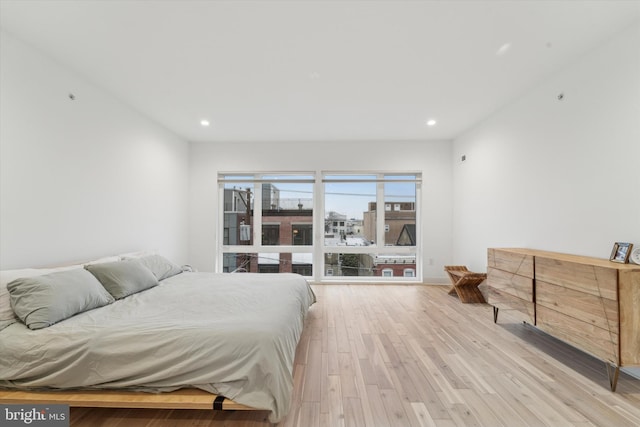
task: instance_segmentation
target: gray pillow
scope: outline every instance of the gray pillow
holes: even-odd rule
[[[158,281],[152,272],[147,268],[138,260],[124,260],[114,262],[86,265],[85,269],[95,276],[104,287],[116,300],[158,285]]]
[[[165,258],[161,255],[153,254],[154,255],[149,255],[138,258],[137,259],[154,274],[159,281],[160,281],[178,274],[182,273],[182,269]]]
[[[17,279],[7,284],[11,300],[11,305],[17,317],[31,329],[38,329],[50,326],[60,321],[80,313],[112,303],[114,299],[102,286],[96,278],[83,269],[79,268],[71,270],[47,274],[40,276]]]

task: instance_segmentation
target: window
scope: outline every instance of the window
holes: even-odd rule
[[[286,174],[220,174],[218,179],[219,189],[219,198],[222,212],[220,228],[218,232],[221,237],[219,254],[216,260],[216,271],[285,272],[300,271],[306,275],[311,275],[313,271],[311,259],[313,248],[313,217],[314,197],[313,192],[315,180],[314,175]],[[309,256],[302,262],[298,262],[293,259],[299,255]]]
[[[292,268],[292,272],[300,274],[304,276],[313,276],[313,253],[292,253],[290,254],[283,254],[282,258],[284,258],[291,261]]]
[[[279,245],[279,236],[280,224],[262,224],[262,245]]]
[[[369,175],[353,177],[349,175],[328,175],[323,178],[325,218],[325,223],[333,224],[332,235],[325,234],[324,242],[325,246],[340,246],[367,245],[376,240],[376,228],[371,223],[369,228],[364,230],[362,235],[349,234],[346,226],[347,220],[362,222],[376,202],[376,190],[375,175]]]
[[[306,176],[272,175],[263,175],[259,177],[261,182],[260,188],[261,210],[261,218],[264,234],[266,224],[278,223],[279,227],[277,234],[274,230],[268,240],[269,244],[263,241],[263,245],[278,245],[282,246],[295,245],[311,245],[311,238],[313,227],[313,182]],[[295,237],[304,229],[304,235],[301,240]],[[294,231],[297,226],[298,232]]]
[[[249,240],[245,239],[246,235],[241,235],[241,226],[250,226],[253,221],[252,217],[253,215],[252,207],[253,197],[253,183],[243,183],[239,182],[235,183],[230,182],[225,184],[224,189],[223,198],[224,244],[229,245],[250,244],[251,237],[249,232]],[[237,177],[238,181],[246,177]]]
[[[312,245],[313,243],[312,224],[293,224],[292,229],[293,236],[292,237],[293,245]]]
[[[324,257],[325,268],[330,269],[331,273],[326,275],[336,276],[365,277],[374,275],[372,260],[372,256],[369,254],[343,253],[327,253]]]
[[[233,271],[239,269],[255,272],[295,272],[320,281],[348,276],[354,280],[375,281],[375,277],[396,281],[421,275],[418,213],[419,205],[420,174],[320,172],[316,173],[281,173],[244,173],[220,174],[218,179],[220,208],[222,213],[218,227],[219,254],[216,259],[216,271]]]
[[[279,271],[279,264],[258,264],[258,272],[261,273],[278,273]]]
[[[311,276],[312,274],[312,265],[308,264],[302,265],[298,265],[294,264],[293,267],[293,273],[296,273],[305,276]]]
[[[254,271],[257,267],[258,254],[254,253],[233,253],[225,252],[223,255],[223,272],[237,272],[235,271],[245,272]]]
[[[411,180],[412,176],[386,176],[384,187],[384,195],[385,203],[389,204],[393,204],[394,210],[385,213],[385,229],[388,233],[385,237],[385,242],[387,245],[402,246],[415,246],[416,204],[416,182]],[[403,231],[408,234],[402,242],[398,242]]]

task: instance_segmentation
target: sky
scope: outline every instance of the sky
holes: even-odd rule
[[[363,212],[368,211],[368,203],[376,201],[376,190],[377,184],[373,182],[326,182],[324,186],[325,196],[325,214],[331,211],[346,215],[348,219],[363,219]],[[280,199],[301,199],[305,206],[312,205],[310,201],[313,197],[313,183],[295,183],[279,181],[276,176],[264,176],[265,180],[273,178],[273,184],[280,192]],[[386,182],[384,186],[385,202],[416,202],[416,184],[408,182]],[[337,176],[325,178],[346,179],[375,179],[375,176]],[[252,187],[256,184],[235,184],[240,188]],[[413,179],[415,176],[395,176],[399,179]],[[235,185],[231,183],[225,185],[226,188],[231,188]],[[310,175],[302,178],[314,179]]]

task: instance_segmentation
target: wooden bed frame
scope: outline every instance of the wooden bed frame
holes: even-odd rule
[[[7,404],[67,404],[71,407],[88,407],[166,409],[201,409],[224,410],[260,410],[237,403],[229,399],[197,389],[189,388],[171,392],[155,393],[128,391],[104,390],[41,391],[0,390],[0,403]]]
[[[72,407],[140,409],[169,409],[217,410],[270,411],[263,408],[256,408],[241,404],[225,397],[194,388],[185,388],[169,392],[158,393],[116,390],[80,390],[40,391],[9,390],[0,388],[0,404],[66,404]],[[85,264],[91,261],[80,261],[63,265],[68,266],[79,264]],[[41,268],[56,268],[61,266],[57,265]]]

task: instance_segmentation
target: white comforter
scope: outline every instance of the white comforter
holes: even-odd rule
[[[293,274],[235,274],[183,273],[163,281],[158,286],[120,300],[110,305],[83,313],[44,329],[31,330],[21,323],[16,323],[0,331],[0,388],[70,388],[133,389],[149,391],[168,391],[185,387],[194,387],[225,396],[245,405],[272,411],[269,421],[278,422],[288,411],[291,403],[293,359],[308,308],[315,302],[315,296],[303,277]]]

